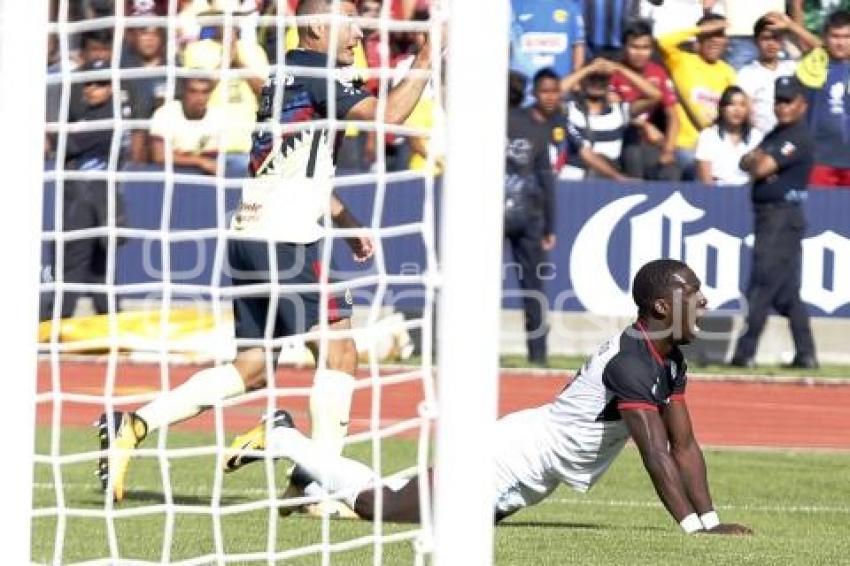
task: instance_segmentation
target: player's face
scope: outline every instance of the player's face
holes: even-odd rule
[[[722,58],[726,50],[728,43],[728,38],[724,35],[717,35],[713,36],[708,36],[700,39],[698,43],[698,51],[700,56],[707,62],[712,63],[716,62]]]
[[[111,45],[107,43],[103,43],[95,40],[88,39],[83,49],[83,53],[82,53],[84,62],[91,62],[97,60],[107,60],[111,59],[112,51]]]
[[[756,45],[761,59],[768,61],[773,61],[778,58],[781,48],[781,37],[773,31],[769,30],[765,30],[760,33],[756,39]]]
[[[337,63],[344,66],[350,65],[354,63],[354,57],[355,49],[362,39],[363,35],[362,31],[358,25],[349,19],[344,19],[339,23],[336,53]],[[343,1],[340,5],[340,11],[342,15],[351,18],[357,15],[356,7],[354,2]],[[330,35],[331,29],[329,25],[325,31]]]
[[[652,40],[650,36],[644,36],[640,37],[630,37],[626,45],[624,52],[625,62],[628,66],[639,70],[644,68],[651,58],[652,50]]]
[[[749,114],[749,104],[747,98],[744,94],[740,93],[732,96],[729,104],[721,108],[724,119],[729,125],[739,126],[748,120]]]
[[[782,100],[778,99],[775,101],[774,110],[777,120],[781,124],[791,124],[796,122],[803,117],[807,110],[807,102],[803,96],[798,96],[791,100]]]
[[[701,282],[691,270],[687,269],[675,274],[678,284],[671,293],[671,329],[674,340],[677,344],[689,344],[699,332],[699,322],[706,312],[707,300],[701,290]]]
[[[850,26],[831,28],[825,35],[825,45],[828,52],[832,58],[843,60],[850,60]]]
[[[544,78],[539,80],[535,88],[534,93],[537,102],[537,106],[540,111],[547,116],[553,116],[557,111],[560,104],[560,88],[557,80],[549,78]]]

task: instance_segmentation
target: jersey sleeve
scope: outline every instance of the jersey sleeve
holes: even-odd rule
[[[344,119],[348,113],[356,104],[372,95],[360,86],[354,83],[344,83],[336,80],[334,84],[335,108],[335,115],[336,119]],[[317,107],[322,116],[327,117],[330,110],[329,100],[327,94],[328,90],[327,85],[327,81],[323,78],[310,79],[311,92]]]
[[[663,404],[655,395],[656,377],[654,369],[643,360],[635,356],[617,355],[610,361],[603,374],[603,383],[607,389],[611,391],[617,400],[617,409],[639,409],[658,410],[659,406]]]
[[[782,170],[792,165],[811,154],[811,149],[807,140],[798,135],[790,135],[762,145],[762,149],[775,160],[779,170]]]

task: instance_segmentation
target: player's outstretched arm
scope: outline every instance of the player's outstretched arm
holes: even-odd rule
[[[639,449],[644,466],[649,474],[658,495],[667,510],[688,534],[702,530],[702,524],[686,492],[679,469],[668,448],[668,436],[664,422],[657,410],[649,410],[642,408],[629,409],[621,408],[620,412],[633,440]]]
[[[687,494],[698,514],[706,532],[713,534],[752,534],[752,530],[745,526],[733,523],[721,524],[712,502],[707,477],[707,470],[702,451],[694,435],[688,409],[684,397],[676,397],[663,410],[661,414],[666,427],[669,440],[670,451],[679,468],[680,476]]]
[[[335,194],[331,194],[330,212],[334,225],[339,228],[360,228],[362,225],[348,210],[340,199]],[[367,261],[374,254],[374,245],[372,239],[367,236],[356,236],[358,237],[347,238],[346,241],[353,252],[355,261],[359,263]]]
[[[384,118],[384,122],[388,124],[403,124],[416,106],[430,78],[428,73],[424,73],[423,76],[408,75],[388,93]],[[345,119],[352,120],[372,121],[377,118],[378,100],[375,96],[370,96],[357,103],[347,112]],[[431,46],[430,41],[426,39],[412,65],[410,70],[419,71],[429,71],[431,67]]]

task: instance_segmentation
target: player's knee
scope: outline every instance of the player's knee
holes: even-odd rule
[[[358,356],[355,341],[350,338],[346,338],[334,342],[334,346],[330,349],[328,359],[328,368],[351,374],[355,372],[357,366]]]

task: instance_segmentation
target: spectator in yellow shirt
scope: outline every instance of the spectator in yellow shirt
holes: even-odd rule
[[[727,23],[724,17],[716,14],[710,14],[703,17],[696,26],[662,36],[658,40],[659,47],[679,95],[679,103],[676,109],[681,125],[676,142],[678,158],[683,171],[683,178],[690,180],[695,178],[695,149],[699,132],[713,123],[717,119],[718,105],[721,95],[726,88],[737,83],[734,69],[722,60],[728,43],[725,33]],[[696,45],[693,52],[685,50],[681,45],[696,36]]]

